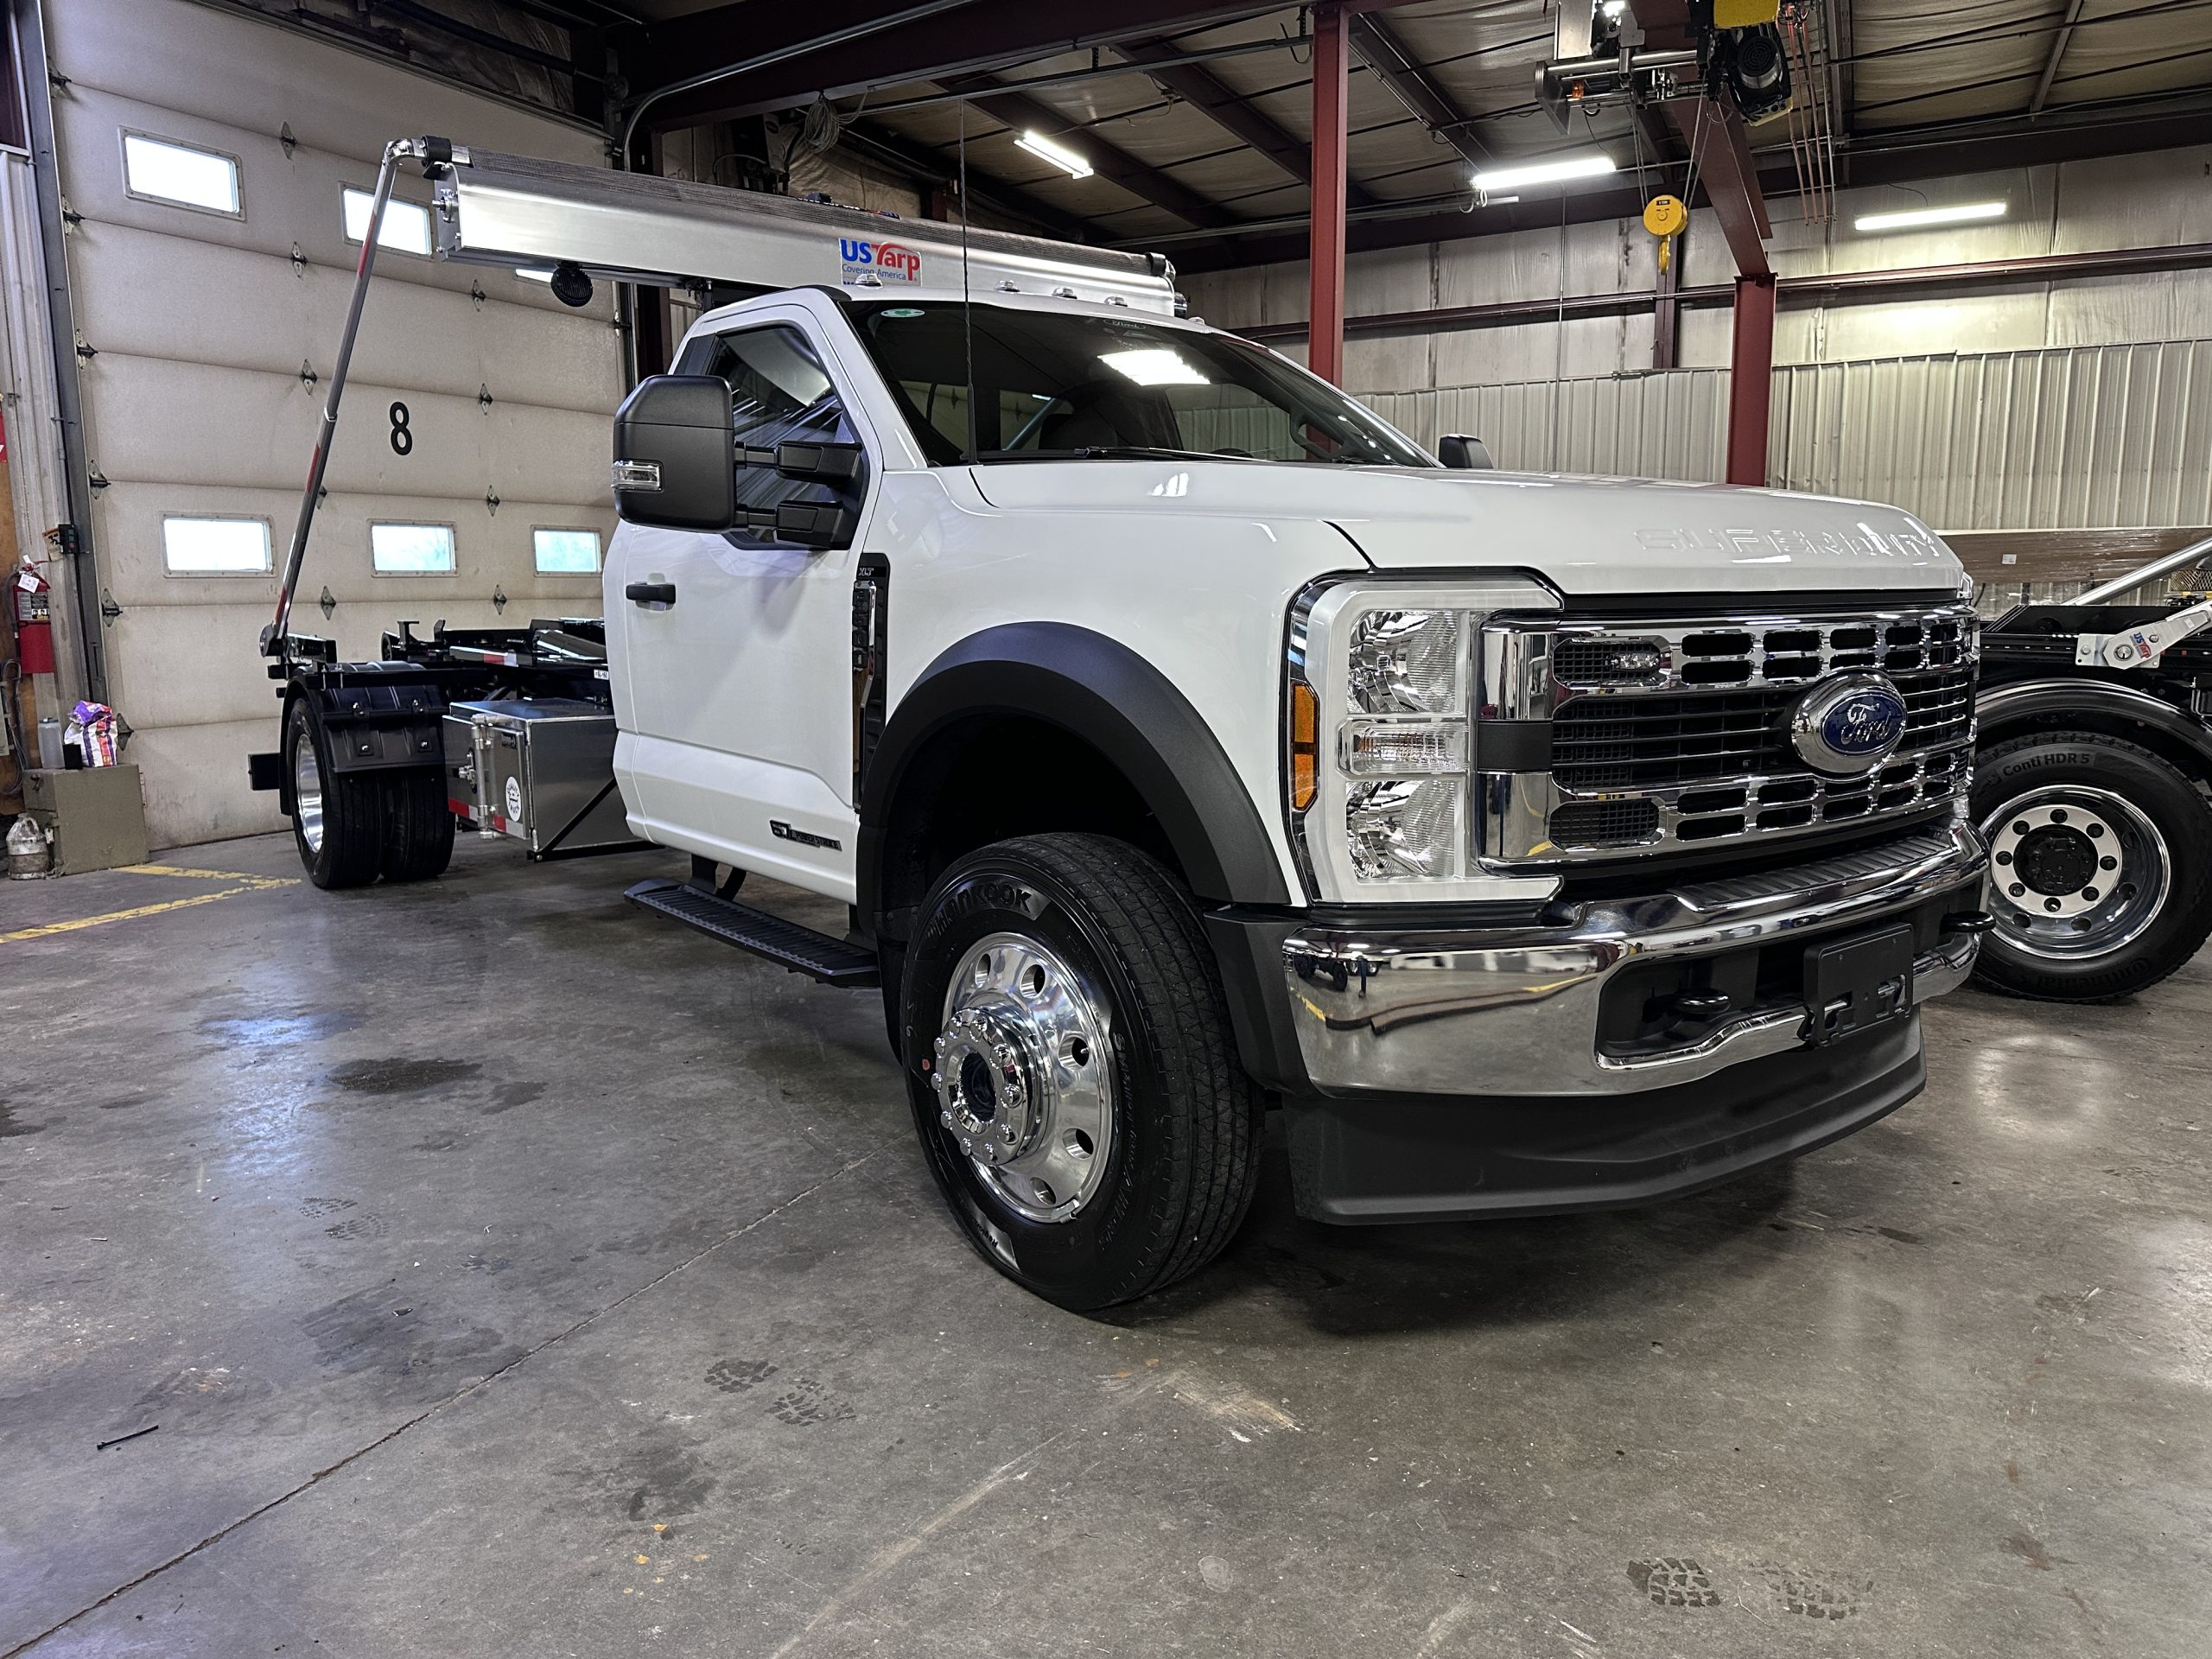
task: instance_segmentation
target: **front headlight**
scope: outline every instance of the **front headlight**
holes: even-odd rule
[[[1374,715],[1426,714],[1449,715],[1460,713],[1465,667],[1461,614],[1455,611],[1421,609],[1371,609],[1357,618],[1348,650],[1347,689],[1352,705]]]
[[[1509,577],[1457,583],[1345,581],[1316,585],[1300,598],[1291,617],[1285,722],[1284,788],[1292,836],[1314,899],[1400,902],[1497,895],[1501,886],[1548,887],[1544,879],[1487,877],[1478,867],[1470,842],[1470,779],[1474,767],[1483,693],[1473,646],[1482,620],[1494,610],[1556,609],[1557,597],[1533,580]]]

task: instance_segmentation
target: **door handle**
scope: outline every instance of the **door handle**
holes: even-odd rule
[[[676,598],[676,588],[671,582],[632,582],[626,585],[625,596],[629,601],[643,606],[656,604],[672,606]]]

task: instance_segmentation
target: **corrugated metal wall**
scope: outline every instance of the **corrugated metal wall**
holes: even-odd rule
[[[1778,486],[1897,503],[1941,531],[2202,525],[2212,522],[2212,340],[1810,364],[1776,369],[1770,409],[1770,482]],[[1443,433],[1479,435],[1501,468],[1713,480],[1723,474],[1728,377],[1719,370],[1688,370],[1645,375],[1368,394],[1363,400],[1386,419],[1432,448]]]
[[[1717,479],[1722,470],[1726,415],[1726,375],[1719,370],[1691,370],[1625,377],[1533,382],[1366,395],[1363,400],[1384,418],[1432,449],[1442,435],[1455,433],[1481,437],[1501,469],[1700,480]]]
[[[2212,521],[2212,340],[1805,365],[1776,371],[1770,442],[1771,481],[1789,487],[1897,502],[1939,529],[2071,528],[2126,525],[2200,525]]]

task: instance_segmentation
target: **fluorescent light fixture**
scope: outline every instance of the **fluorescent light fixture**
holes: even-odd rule
[[[378,247],[429,257],[432,251],[430,211],[424,206],[395,198],[388,199],[378,236]],[[358,243],[365,238],[374,201],[373,194],[348,187],[343,189],[342,199],[345,234],[347,240]]]
[[[1210,385],[1209,378],[1171,348],[1157,347],[1135,349],[1102,354],[1099,360],[1139,385]]]
[[[548,284],[551,283],[554,274],[552,268],[517,268],[513,274],[520,278]]]
[[[1479,171],[1473,175],[1473,187],[1487,194],[1521,187],[1552,183],[1610,174],[1617,170],[1616,163],[1605,154],[1594,152],[1554,161]]]
[[[1015,143],[1018,147],[1068,173],[1071,178],[1081,179],[1093,175],[1094,168],[1083,156],[1033,130],[1026,130],[1016,136]]]
[[[1854,219],[1854,229],[1861,232],[1876,232],[2002,219],[2007,214],[2007,203],[1997,200],[1864,215]]]
[[[136,133],[125,133],[122,141],[127,194],[234,217],[241,216],[238,164],[226,155]]]

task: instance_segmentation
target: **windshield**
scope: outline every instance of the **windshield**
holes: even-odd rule
[[[1437,464],[1351,400],[1252,345],[1230,336],[1166,327],[1141,318],[941,302],[855,304],[854,319],[880,370],[901,397],[910,424],[932,464],[1152,456],[1227,457],[1281,461],[1432,467]],[[972,457],[969,391],[971,353],[976,391]]]

